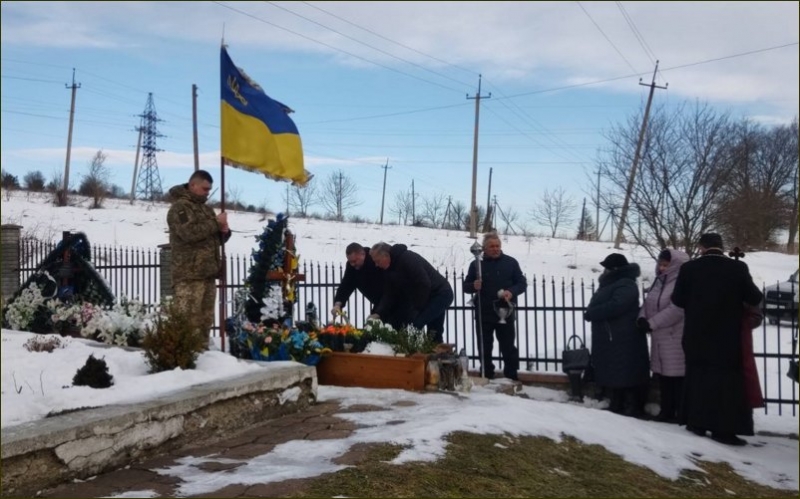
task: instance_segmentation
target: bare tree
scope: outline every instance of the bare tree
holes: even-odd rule
[[[589,209],[584,205],[582,209],[582,213],[580,219],[576,239],[581,240],[595,240],[595,232],[596,226]]]
[[[93,202],[89,209],[97,209],[102,207],[103,202],[107,196],[109,187],[108,184],[109,171],[104,163],[108,156],[102,150],[98,150],[90,162],[88,174],[84,176],[79,187],[79,194],[91,197]]]
[[[9,172],[3,171],[2,174],[2,185],[3,189],[12,190],[19,189],[20,186],[17,177]]]
[[[470,231],[470,218],[469,209],[465,208],[464,213],[461,219],[461,225],[463,230]],[[486,215],[486,211],[484,207],[480,205],[476,205],[476,220],[484,219]]]
[[[445,211],[447,206],[444,194],[433,194],[429,197],[423,197],[422,206],[422,212],[420,218],[423,222],[427,222],[432,227],[437,227],[442,225],[444,218]]]
[[[357,187],[353,180],[341,170],[339,170],[331,173],[321,187],[321,191],[318,197],[320,203],[326,210],[329,215],[340,221],[343,221],[346,211],[362,203],[357,196]]]
[[[794,165],[794,173],[792,174],[793,180],[789,189],[787,189],[787,196],[791,205],[789,220],[787,250],[790,253],[794,253],[798,250],[795,241],[798,230],[798,183],[800,180],[800,170],[797,168],[800,163],[796,155]],[[790,127],[790,132],[794,145],[794,151],[797,152],[798,148],[798,119],[796,115]]]
[[[531,217],[538,223],[549,228],[551,232],[551,237],[555,237],[559,226],[567,225],[573,222],[573,213],[576,208],[576,205],[573,199],[567,195],[563,188],[559,187],[552,192],[546,189],[538,202],[530,212]]]
[[[750,248],[767,248],[776,243],[776,237],[779,231],[788,228],[791,224],[787,222],[792,210],[791,192],[796,182],[797,163],[798,159],[797,138],[790,126],[781,126],[770,129],[748,121],[743,121],[735,126],[735,140],[731,148],[732,166],[738,181],[726,183],[720,205],[718,220],[727,238],[736,244]]]
[[[244,206],[242,202],[242,189],[240,185],[232,184],[226,187],[226,193],[225,199],[226,209],[235,210],[243,210]]]
[[[310,207],[316,204],[316,184],[313,177],[307,182],[305,186],[293,186],[290,191],[289,205],[295,214],[302,217],[307,217],[309,212]]]
[[[393,215],[397,217],[399,224],[408,225],[412,215],[412,200],[410,191],[401,191],[396,193],[393,202],[388,211]]]
[[[464,227],[463,220],[468,217],[468,210],[463,201],[456,201],[455,202],[451,202],[446,222],[446,228],[460,230],[468,230],[468,227]]]
[[[498,205],[498,214],[500,218],[504,225],[503,234],[508,234],[510,230],[515,236],[517,233],[513,226],[520,215],[511,206],[505,210],[501,209]]]
[[[730,177],[731,165],[730,157],[731,129],[727,115],[717,113],[705,105],[698,104],[691,108],[681,105],[669,111],[657,107],[651,114],[640,159],[640,168],[635,179],[630,205],[633,215],[626,222],[625,233],[654,256],[664,247],[680,248],[692,256],[698,236],[712,227],[716,221],[722,189]],[[606,135],[610,144],[602,154],[598,164],[604,187],[601,202],[604,211],[619,213],[626,187],[641,124],[641,115],[630,117],[627,123],[617,125]],[[634,221],[641,221],[641,231]]]

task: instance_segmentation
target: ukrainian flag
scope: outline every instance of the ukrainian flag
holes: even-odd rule
[[[304,185],[310,177],[304,168],[302,145],[298,130],[288,114],[291,109],[266,95],[262,88],[234,64],[223,45],[221,53],[221,154],[226,164],[251,171],[261,173],[276,180],[288,180],[299,185]]]

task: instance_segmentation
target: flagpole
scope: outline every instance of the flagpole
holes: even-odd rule
[[[225,331],[226,313],[225,306],[227,290],[227,271],[225,245],[225,238],[221,238],[221,263],[219,291],[219,311],[220,323],[219,327],[221,343],[221,351],[225,352]],[[221,193],[221,199],[220,208],[221,212],[225,212],[225,160],[221,155],[221,173],[220,177]]]

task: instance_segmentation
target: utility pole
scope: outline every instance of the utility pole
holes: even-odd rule
[[[582,240],[587,240],[588,236],[586,233],[586,199],[584,196],[581,213],[581,217],[579,231],[580,236],[579,239]]]
[[[197,118],[197,85],[193,83],[192,88],[192,103],[193,125],[193,139],[194,161],[194,170],[197,171],[199,170],[199,158],[198,141]]]
[[[414,180],[412,180],[411,189],[412,210],[412,226],[414,225],[416,220],[415,217],[415,195],[414,184]]]
[[[498,196],[494,195],[493,200],[492,213],[490,229],[494,228],[495,230],[497,226],[496,221],[496,215],[498,208],[497,201],[497,197]]]
[[[339,221],[343,221],[343,186],[342,188],[343,180],[343,174],[341,170],[339,173],[338,191],[337,189],[338,196],[337,194],[337,218]]]
[[[494,212],[491,206],[491,192],[492,178],[493,168],[490,168],[487,195],[486,211],[485,218],[483,224],[483,232],[487,232],[491,227],[495,225],[492,221],[494,218]]]
[[[381,208],[380,220],[380,224],[383,225],[384,210],[385,194],[386,186],[387,172],[390,167],[388,165],[388,157],[385,165],[380,168],[384,168],[383,190]]]
[[[599,227],[600,201],[600,176],[601,172],[598,167],[597,176],[597,180],[596,215],[595,223],[596,227],[595,236],[595,241],[599,241],[599,234],[600,236]]]
[[[479,75],[479,83],[477,93],[474,98],[467,95],[467,99],[474,99],[476,103],[475,110],[474,140],[473,149],[473,160],[472,183],[471,197],[470,218],[470,238],[477,239],[477,211],[476,200],[477,178],[478,137],[479,129],[479,118],[480,100],[483,98],[491,98],[491,93],[486,96],[481,96],[481,85],[482,75]]]
[[[448,227],[449,228],[453,226],[450,223],[450,211],[452,203],[451,202],[452,196],[448,196],[448,203],[445,214],[442,228]]]
[[[73,67],[72,85],[65,85],[65,87],[72,90],[71,97],[71,103],[69,124],[68,131],[68,140],[66,154],[65,170],[63,184],[63,200],[65,206],[68,194],[70,161],[74,118],[76,95],[76,90],[80,88],[80,84],[76,84],[75,79],[75,70]]]
[[[139,159],[141,147],[142,138],[144,127],[138,127],[139,134],[137,144],[134,167],[132,183],[130,195],[130,202],[132,205],[135,199],[136,189],[136,183],[139,163]]]
[[[628,184],[619,221],[618,229],[615,241],[615,248],[620,250],[624,227],[634,184],[635,176],[645,135],[650,110],[655,88],[666,89],[668,84],[662,87],[655,84],[655,80],[658,69],[658,65],[659,61],[657,61],[653,75],[651,84],[647,85],[642,83],[640,78],[640,85],[650,87],[649,95],[645,111],[631,170]]]

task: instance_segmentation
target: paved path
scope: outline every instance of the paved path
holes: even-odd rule
[[[141,497],[147,490],[162,497],[176,497],[177,486],[181,483],[180,478],[160,474],[152,470],[176,465],[179,459],[188,456],[210,456],[240,460],[247,460],[270,452],[276,445],[295,440],[314,440],[347,438],[358,426],[332,415],[336,413],[368,410],[366,406],[342,408],[334,400],[316,404],[307,410],[267,422],[263,425],[252,427],[234,436],[206,445],[182,448],[161,456],[133,464],[125,468],[99,475],[89,480],[60,485],[42,492],[41,497],[52,497],[75,498],[120,496],[125,497]],[[296,490],[303,484],[304,480],[294,479],[280,482],[246,485],[227,485],[219,489],[196,497],[271,497],[287,495]],[[201,464],[200,468],[207,472],[212,471],[224,474],[229,469],[245,465],[242,461],[232,463],[209,462]],[[341,464],[358,464],[363,453],[356,447],[336,461]]]

